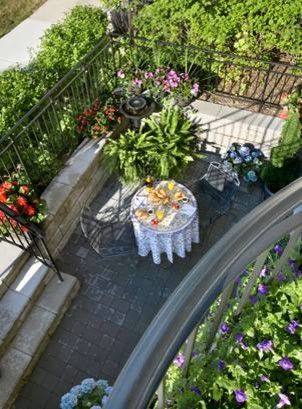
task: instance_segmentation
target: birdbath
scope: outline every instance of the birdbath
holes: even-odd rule
[[[155,108],[154,102],[143,95],[137,95],[129,98],[120,105],[120,111],[125,117],[129,119],[130,123],[130,127],[135,130],[138,130],[140,127],[142,118],[149,116],[153,112]]]

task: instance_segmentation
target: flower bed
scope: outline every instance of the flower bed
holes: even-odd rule
[[[168,374],[168,394],[170,402],[169,407],[182,408],[226,408],[245,407],[253,409],[268,409],[289,406],[296,409],[301,408],[302,398],[301,384],[302,380],[301,366],[302,362],[301,345],[302,299],[302,272],[300,268],[301,256],[297,253],[294,259],[289,260],[287,271],[279,274],[272,280],[271,273],[282,252],[282,245],[276,245],[265,267],[261,270],[255,290],[238,321],[232,314],[237,303],[233,300],[233,305],[221,325],[214,347],[208,354],[202,353],[206,331],[204,325],[199,332],[187,379],[182,376],[182,367],[185,361],[182,352],[177,356]],[[240,278],[243,289],[247,279],[247,272],[243,272]]]

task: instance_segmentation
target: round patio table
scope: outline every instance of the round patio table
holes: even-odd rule
[[[164,181],[160,181],[153,189],[164,188],[170,199],[168,204],[156,206],[151,203],[148,188],[144,185],[133,197],[131,203],[131,218],[133,225],[139,256],[147,256],[151,250],[154,264],[160,264],[161,260],[161,253],[166,253],[169,261],[173,264],[173,252],[183,259],[186,251],[191,251],[192,247],[192,243],[199,243],[199,225],[196,199],[190,190],[179,183],[175,183],[173,190],[168,188],[170,182]],[[143,220],[137,217],[136,209],[145,209],[149,212],[148,217]],[[174,194],[179,191],[185,193],[185,199],[178,201],[174,199]],[[164,214],[163,219],[159,221],[157,215],[158,208],[162,210]]]

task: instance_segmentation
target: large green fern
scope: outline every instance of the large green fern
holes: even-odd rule
[[[105,149],[105,154],[111,169],[118,171],[124,181],[128,182],[132,182],[143,178],[149,174],[156,178],[162,179],[173,178],[183,172],[187,165],[197,157],[196,149],[197,135],[196,137],[197,125],[192,123],[180,109],[176,107],[168,107],[161,112],[159,116],[155,114],[146,120],[144,125],[138,133],[130,130],[115,140],[110,140]]]

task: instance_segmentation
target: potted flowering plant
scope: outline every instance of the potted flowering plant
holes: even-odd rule
[[[102,409],[105,405],[107,401],[112,389],[106,380],[97,380],[97,381],[92,378],[87,378],[82,381],[80,385],[77,385],[71,388],[69,392],[62,396],[60,404],[60,409]]]
[[[0,184],[0,203],[4,204],[18,216],[22,216],[23,220],[37,224],[41,223],[46,218],[45,212],[46,208],[45,204],[41,199],[37,197],[34,191],[30,185],[22,183],[16,180],[7,180]],[[6,235],[8,230],[13,232],[17,224],[12,218],[7,219],[7,218],[1,210],[0,213],[0,235]]]
[[[170,99],[173,98],[175,103],[179,105],[184,105],[190,103],[191,100],[199,95],[199,84],[191,78],[188,73],[178,72],[175,70],[168,67],[159,67],[154,70],[149,70],[135,69],[135,74],[133,77],[133,66],[130,70],[126,67],[118,70],[116,74],[119,79],[119,85],[123,88],[126,95],[145,93],[152,97],[159,102],[164,98]]]
[[[240,175],[242,175],[244,180],[249,183],[253,183],[257,182],[259,172],[263,164],[264,155],[262,151],[256,148],[251,144],[247,144],[241,145],[234,142],[227,151],[222,157],[224,165],[228,168],[232,169]]]
[[[107,135],[117,124],[121,122],[121,116],[113,98],[108,98],[106,102],[102,103],[100,99],[96,99],[93,104],[80,115],[77,118],[77,131],[82,140],[84,137],[95,138],[102,137]]]

